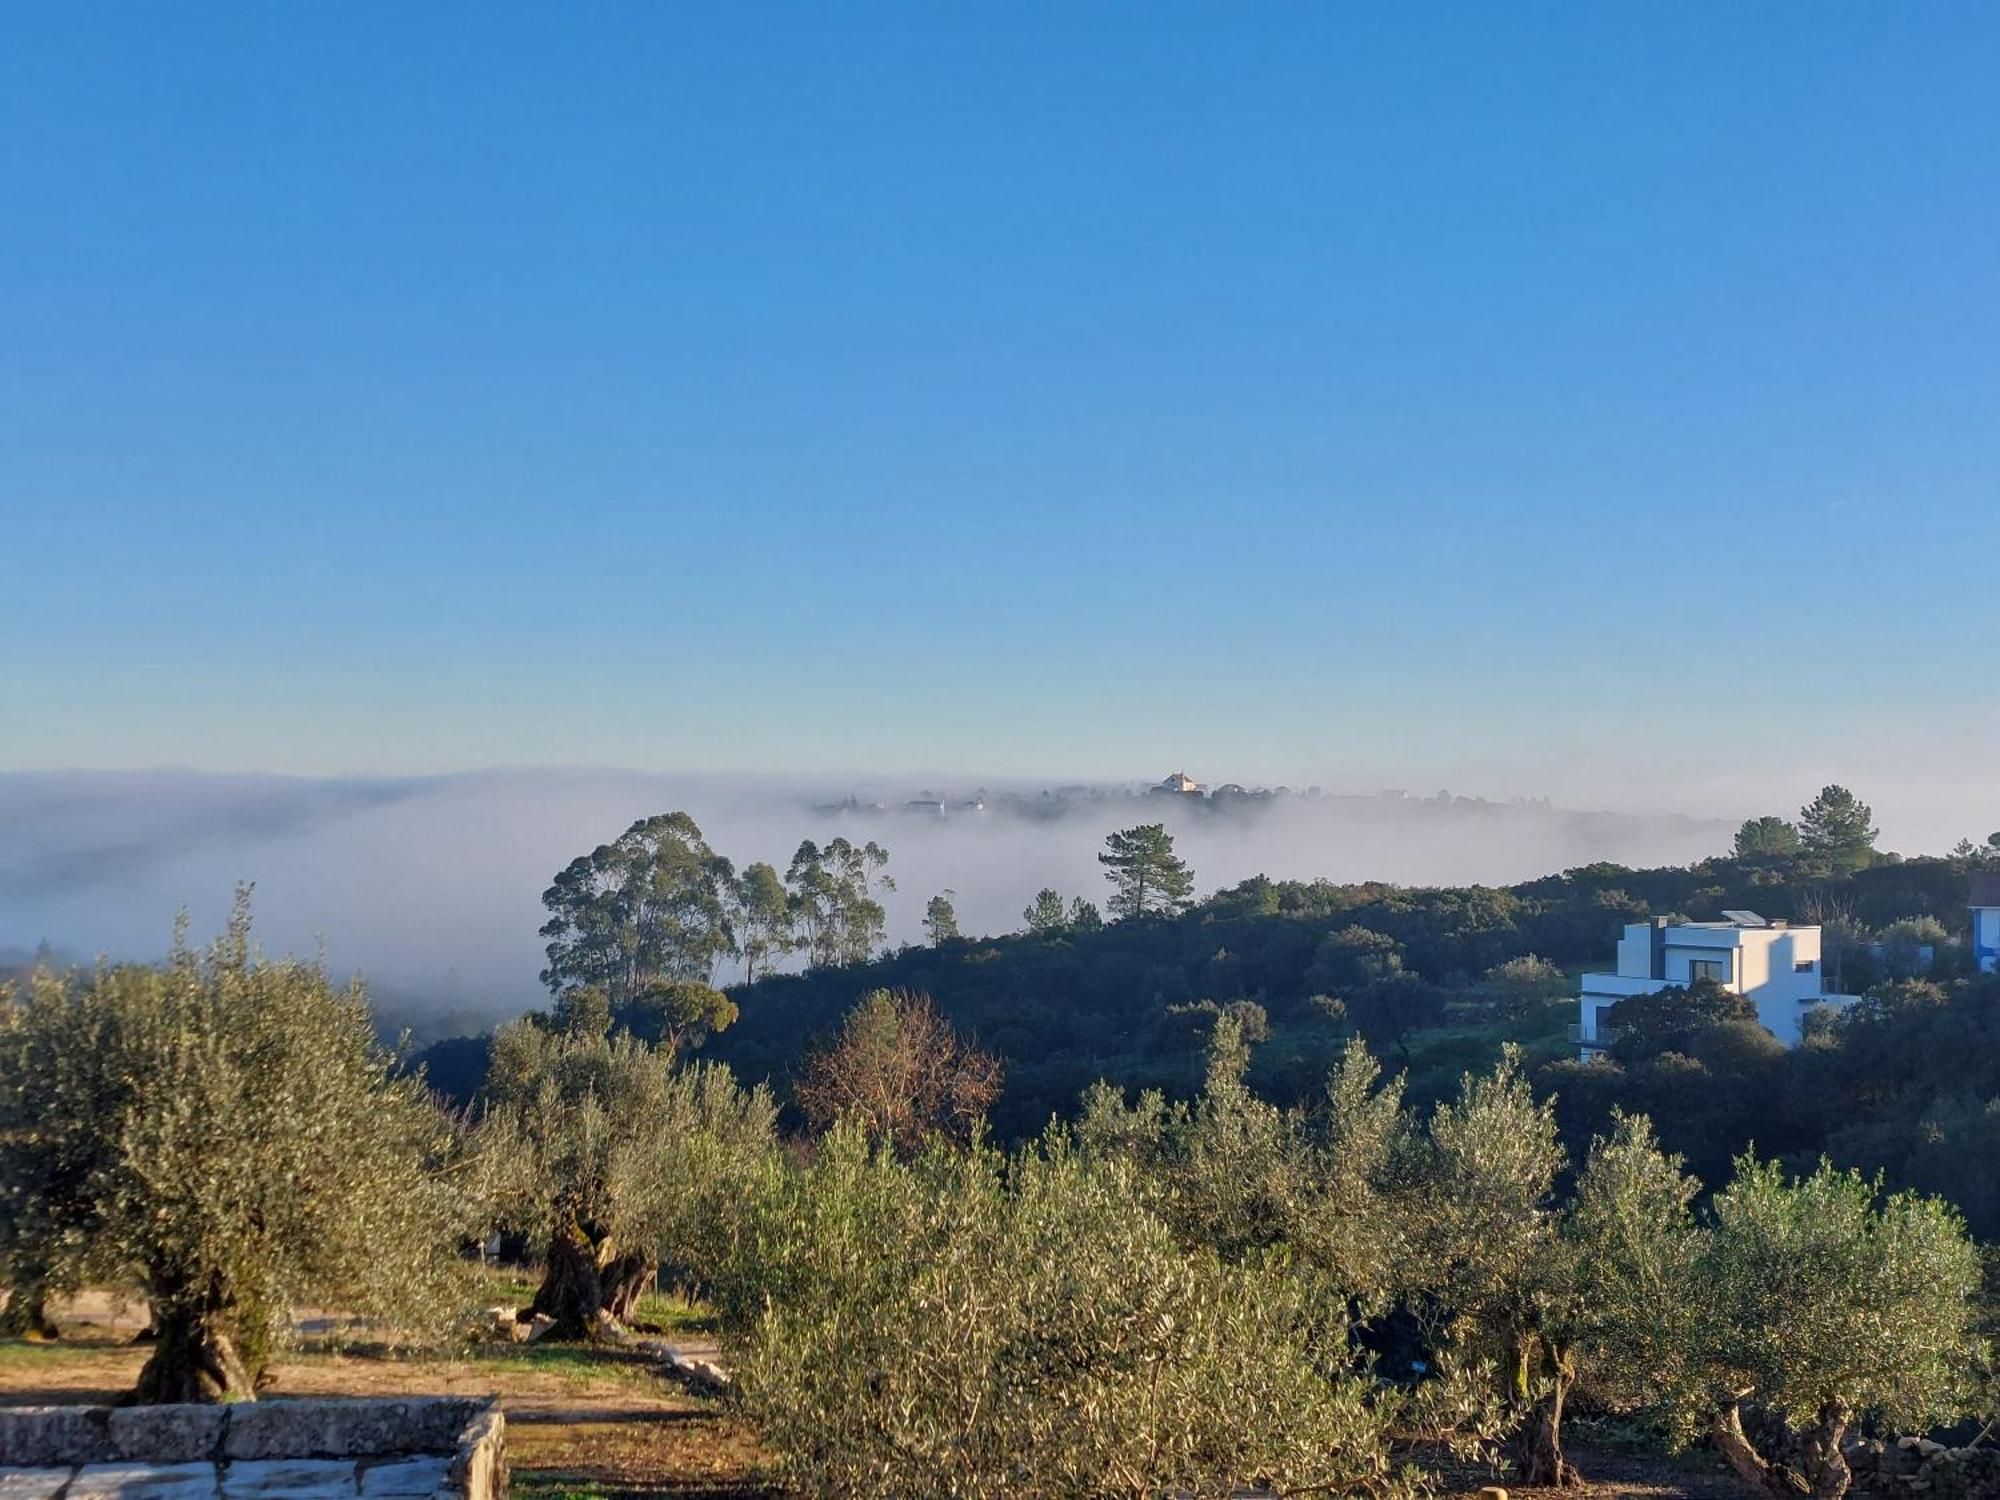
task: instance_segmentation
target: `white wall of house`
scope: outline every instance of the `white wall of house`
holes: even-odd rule
[[[1674,986],[1686,987],[1705,974],[1752,1001],[1761,1024],[1788,1047],[1801,1041],[1803,1016],[1818,1004],[1845,1004],[1850,997],[1825,994],[1821,969],[1821,933],[1818,927],[1741,927],[1723,923],[1669,925],[1661,930],[1662,960],[1659,974],[1653,973],[1654,928],[1649,924],[1629,924],[1617,947],[1617,973],[1582,975],[1577,1038],[1587,1056],[1603,1040],[1607,1012],[1621,999]]]
[[[1982,972],[1993,973],[2000,967],[2000,907],[1973,907],[1972,911],[1973,931],[1973,947]]]

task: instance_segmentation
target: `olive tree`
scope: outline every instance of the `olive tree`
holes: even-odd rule
[[[1226,1266],[1210,1251],[1187,1251],[1142,1203],[1131,1165],[1071,1150],[1059,1133],[1013,1158],[936,1143],[907,1165],[848,1122],[830,1133],[817,1156],[768,1206],[752,1241],[765,1295],[732,1299],[749,1317],[730,1334],[739,1391],[784,1476],[799,1492],[828,1495],[1223,1496],[1256,1485],[1288,1493],[1398,1492],[1387,1458],[1388,1409],[1374,1404],[1368,1384],[1329,1365],[1325,1350],[1344,1352],[1345,1318],[1330,1319],[1302,1281],[1277,1266]]]
[[[1778,1166],[1745,1157],[1728,1189],[1713,1199],[1712,1223],[1685,1296],[1705,1314],[1696,1322],[1693,1355],[1670,1395],[1683,1420],[1700,1424],[1739,1476],[1774,1493],[1838,1500],[1851,1480],[1841,1445],[1856,1414],[1867,1410],[1889,1425],[1925,1427],[1961,1415],[1977,1363],[1976,1306],[1980,1280],[1979,1256],[1957,1212],[1942,1200],[1904,1193],[1882,1198],[1878,1184],[1824,1163],[1804,1180],[1789,1180]],[[1798,1442],[1801,1473],[1759,1452],[1745,1432],[1741,1412],[1749,1402],[1782,1419]]]
[[[12,1279],[50,1288],[137,1281],[151,1303],[157,1339],[137,1383],[139,1401],[249,1400],[297,1305],[308,1300],[379,1319],[394,1337],[440,1332],[464,1312],[458,1243],[478,1221],[480,1195],[456,1126],[377,1041],[361,990],[335,988],[316,964],[266,960],[251,947],[247,902],[241,899],[225,936],[199,955],[179,935],[164,966],[105,965],[85,974],[37,973],[25,993],[0,1006],[0,1258]]]
[[[1677,1445],[1706,1437],[1744,1480],[1773,1495],[1838,1500],[1851,1480],[1841,1446],[1851,1423],[1863,1412],[1888,1426],[1923,1427],[1954,1418],[1977,1399],[1979,1259],[1956,1211],[1940,1200],[1903,1193],[1883,1199],[1878,1184],[1824,1164],[1802,1180],[1747,1155],[1704,1215],[1693,1209],[1700,1186],[1655,1145],[1646,1121],[1620,1118],[1611,1137],[1596,1143],[1570,1215],[1572,1240],[1586,1269],[1574,1331],[1586,1350],[1593,1387],[1604,1400],[1653,1412]],[[1784,1453],[1761,1452],[1743,1417],[1754,1406],[1788,1433]]]
[[[1537,1485],[1566,1486],[1578,1480],[1559,1444],[1563,1406],[1577,1373],[1573,1351],[1561,1332],[1561,1309],[1566,1283],[1552,1193],[1565,1161],[1551,1102],[1536,1102],[1522,1075],[1519,1049],[1510,1045],[1490,1074],[1464,1076],[1458,1096],[1439,1105],[1432,1116],[1412,1198],[1406,1205],[1412,1249],[1409,1293],[1446,1353],[1457,1362],[1493,1367],[1519,1441],[1515,1457],[1524,1479]]]
[[[506,1223],[543,1237],[544,1277],[524,1318],[543,1313],[553,1320],[552,1336],[573,1339],[616,1338],[663,1260],[685,1263],[702,1214],[727,1183],[748,1172],[773,1148],[775,1110],[766,1090],[740,1090],[726,1068],[704,1064],[676,1071],[671,1054],[622,1031],[562,1030],[528,1019],[503,1028],[494,1040],[482,1137],[498,1174]]]
[[[1189,1248],[1204,1247],[1233,1262],[1280,1248],[1321,1287],[1363,1314],[1381,1310],[1394,1282],[1400,1238],[1393,1186],[1407,1135],[1400,1080],[1379,1088],[1379,1066],[1357,1038],[1329,1077],[1324,1103],[1314,1110],[1282,1110],[1253,1094],[1245,1080],[1249,1058],[1236,1017],[1223,1013],[1211,1031],[1207,1080],[1195,1101],[1170,1103],[1151,1089],[1129,1107],[1118,1090],[1102,1082],[1087,1091],[1075,1136],[1086,1153],[1130,1162],[1139,1194]]]

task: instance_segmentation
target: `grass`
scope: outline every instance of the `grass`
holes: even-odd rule
[[[661,1379],[657,1362],[637,1352],[579,1344],[542,1343],[509,1347],[479,1346],[469,1357],[482,1368],[498,1375],[515,1374],[555,1376],[577,1390],[603,1381],[650,1389],[657,1387]]]
[[[641,1296],[635,1308],[634,1326],[642,1331],[655,1332],[664,1337],[680,1336],[713,1335],[717,1326],[714,1314],[705,1304],[669,1292],[653,1291]],[[538,1283],[525,1277],[514,1268],[491,1268],[488,1273],[488,1296],[492,1304],[525,1307],[533,1300]]]
[[[95,1354],[118,1345],[102,1341],[67,1337],[53,1341],[12,1338],[0,1339],[0,1369],[26,1371],[54,1365],[82,1354]]]

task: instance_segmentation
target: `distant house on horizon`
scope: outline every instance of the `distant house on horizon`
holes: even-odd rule
[[[1972,917],[1971,938],[1973,956],[1980,973],[2000,973],[2000,872],[1985,872],[1972,874],[1968,903]]]
[[[1183,771],[1177,771],[1166,778],[1152,789],[1155,794],[1199,796],[1203,794],[1203,786]]]

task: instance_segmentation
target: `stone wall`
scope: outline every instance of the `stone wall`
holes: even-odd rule
[[[493,1401],[429,1396],[425,1398],[276,1400],[235,1405],[0,1407],[0,1494],[11,1500],[78,1500],[135,1493],[190,1500],[232,1500],[281,1495],[303,1497],[365,1496],[391,1500],[499,1500],[507,1494],[503,1415]]]
[[[1920,1496],[1927,1500],[2000,1500],[2000,1447],[1953,1448],[1925,1439],[1908,1437],[1892,1442],[1872,1441],[1851,1445],[1846,1451],[1856,1490],[1875,1496]]]

